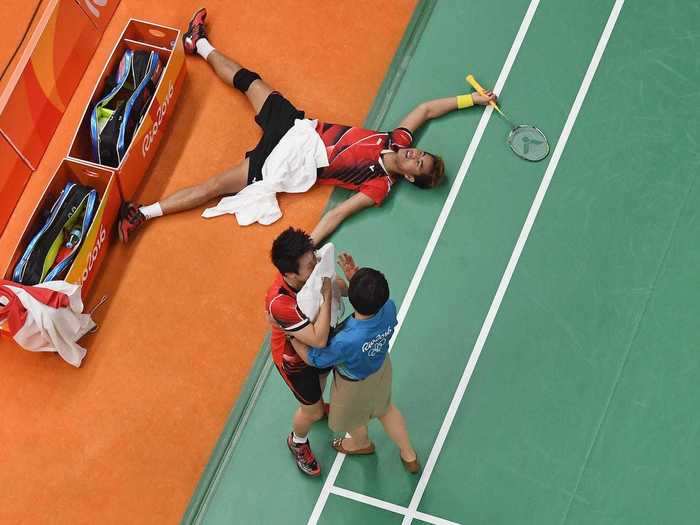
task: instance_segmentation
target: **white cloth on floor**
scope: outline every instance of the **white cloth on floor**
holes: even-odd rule
[[[331,327],[335,326],[343,315],[344,311],[344,307],[340,293],[340,289],[335,281],[336,274],[335,269],[335,249],[333,243],[328,243],[316,252],[317,260],[318,261],[314,269],[304,285],[297,294],[297,303],[302,312],[313,321],[317,316],[323,302],[323,298],[321,292],[323,278],[328,276],[332,281]]]
[[[88,314],[82,313],[83,309],[80,285],[71,284],[64,281],[51,281],[35,285],[65,294],[69,300],[69,306],[65,308],[54,308],[39,301],[22,288],[6,285],[15,294],[27,311],[27,317],[21,329],[15,333],[14,340],[26,350],[38,352],[57,352],[66,362],[78,368],[86,354],[86,349],[77,344],[78,340],[95,327],[95,323]]]
[[[328,159],[325,146],[315,129],[316,120],[296,119],[294,125],[282,138],[269,155],[262,168],[263,179],[244,188],[234,196],[224,197],[216,206],[205,210],[201,216],[209,218],[225,214],[235,214],[238,223],[243,226],[257,222],[264,225],[272,224],[282,216],[276,197],[277,192],[300,193],[308,191],[316,181],[317,169],[328,166]]]

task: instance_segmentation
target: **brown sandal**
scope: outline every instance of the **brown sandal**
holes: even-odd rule
[[[344,454],[349,455],[367,455],[375,453],[375,448],[374,443],[370,442],[370,446],[360,449],[351,451],[344,448],[342,442],[343,444],[344,437],[339,437],[332,440],[332,447],[337,451]]]
[[[405,461],[402,456],[401,459],[405,469],[410,473],[413,474],[417,474],[420,470],[420,465],[417,455],[416,458],[412,461]]]

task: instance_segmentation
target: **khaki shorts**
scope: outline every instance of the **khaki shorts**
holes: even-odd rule
[[[349,432],[362,426],[367,425],[370,419],[380,417],[386,414],[391,402],[392,364],[388,355],[382,366],[378,371],[361,381],[350,381],[343,378],[337,373],[333,374],[330,409],[328,425],[335,432]]]

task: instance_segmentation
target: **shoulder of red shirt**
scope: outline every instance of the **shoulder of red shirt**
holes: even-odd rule
[[[285,282],[280,273],[268,291],[266,308],[270,316],[286,331],[298,331],[306,326],[311,322],[308,318],[300,309],[297,303],[296,294]]]

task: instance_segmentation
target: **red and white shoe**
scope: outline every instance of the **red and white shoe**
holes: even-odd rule
[[[294,443],[293,438],[293,433],[290,433],[287,439],[287,444],[289,449],[292,454],[299,469],[305,474],[312,477],[316,477],[320,475],[321,471],[316,459],[310,447],[310,443],[308,441],[302,444]]]
[[[207,15],[206,8],[201,8],[193,15],[189,22],[188,31],[183,36],[183,44],[185,52],[192,55],[196,54],[196,43],[201,38],[207,38],[205,26],[205,22]]]
[[[134,231],[142,226],[146,221],[146,217],[139,211],[140,205],[129,202],[125,202],[121,206],[119,214],[118,231],[119,239],[124,243],[128,242],[130,236],[133,235]]]

